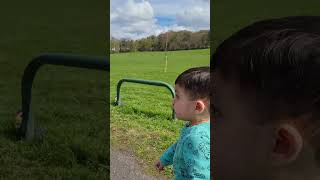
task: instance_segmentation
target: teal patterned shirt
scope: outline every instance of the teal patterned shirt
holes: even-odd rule
[[[177,180],[187,180],[191,179],[196,180],[205,179],[210,180],[210,121],[205,123],[199,124],[191,127],[188,123],[182,128],[180,137],[177,142],[169,147],[160,158],[160,160],[163,166],[173,165],[174,179]]]

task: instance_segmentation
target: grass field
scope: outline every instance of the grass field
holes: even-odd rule
[[[32,0],[30,1],[5,1],[1,3],[0,18],[2,24],[0,30],[0,155],[0,179],[106,179],[109,167],[106,166],[109,161],[107,141],[108,133],[107,117],[108,105],[108,99],[106,79],[109,78],[105,72],[53,66],[45,66],[38,72],[34,83],[32,101],[34,119],[43,127],[49,130],[43,142],[27,142],[23,140],[17,140],[14,135],[14,129],[12,125],[16,111],[21,108],[21,99],[20,84],[24,68],[31,59],[43,53],[50,52],[71,53],[98,56],[105,56],[105,39],[107,31],[105,27],[106,19],[106,1],[96,2],[87,0],[49,1]]]
[[[172,108],[171,110],[172,99],[168,90],[164,88],[152,86],[136,84],[124,83],[121,89],[123,106],[114,106],[112,105],[115,100],[116,94],[116,85],[119,80],[127,77],[132,78],[163,81],[173,85],[176,77],[185,70],[192,67],[205,66],[209,66],[209,49],[203,50],[177,51],[168,52],[168,68],[166,73],[164,73],[165,59],[164,52],[143,52],[115,54],[111,55],[110,93],[111,111],[111,145],[124,150],[129,151],[138,157],[139,161],[147,171],[156,175],[157,173],[153,167],[154,163],[166,149],[170,145],[175,142],[179,134],[179,130],[183,125],[183,121],[172,121],[171,118]],[[165,175],[170,176],[170,170],[168,170]]]

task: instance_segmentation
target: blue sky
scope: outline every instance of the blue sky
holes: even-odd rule
[[[152,35],[156,35],[171,30],[175,31],[184,30],[196,31],[204,29],[209,29],[210,15],[210,0],[111,0],[110,14],[111,28],[111,36],[117,38],[137,39]]]
[[[155,16],[156,22],[161,26],[169,26],[174,24],[175,23],[175,19],[174,17],[166,16]]]

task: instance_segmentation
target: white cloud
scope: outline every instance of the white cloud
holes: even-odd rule
[[[177,19],[177,24],[184,26],[191,27],[192,27],[197,30],[204,29],[209,29],[210,23],[210,9],[209,7],[199,6],[194,6],[194,7],[187,9],[182,12],[178,13],[176,17]]]
[[[148,1],[135,2],[134,0],[128,0],[127,3],[122,6],[119,7],[113,11],[111,11],[111,23],[118,22],[125,23],[123,24],[130,23],[132,20],[146,22],[151,22],[153,21],[154,13],[153,9]]]
[[[182,26],[180,26],[176,24],[173,25],[164,27],[158,26],[157,29],[155,29],[153,34],[158,35],[165,32],[170,31],[179,31],[184,30],[193,31],[195,30],[188,27]]]
[[[201,29],[209,29],[209,21],[210,15],[209,4],[209,0],[174,0],[176,1],[168,0],[111,0],[111,12],[110,16],[111,28],[111,36],[117,38],[124,38],[137,39],[152,35],[156,35],[169,30],[177,31],[182,30],[186,30],[195,31]],[[162,25],[156,20],[155,16],[165,17],[169,17],[175,21],[172,24],[167,26]]]
[[[129,0],[125,2],[123,0],[118,6],[111,10],[110,18],[111,26],[111,36],[118,38],[131,38],[135,39],[140,34],[147,34],[156,26],[154,17],[154,13],[153,9],[151,5],[148,1],[139,1]],[[113,8],[115,7],[110,6]]]
[[[210,1],[208,0],[149,0],[153,7],[156,16],[175,16],[182,13],[186,10],[190,9],[194,7],[201,7],[209,9],[210,3]]]
[[[157,16],[175,16],[178,12],[183,11],[183,10],[186,6],[188,0],[183,1],[179,0],[150,0],[151,3],[154,8],[155,14]]]

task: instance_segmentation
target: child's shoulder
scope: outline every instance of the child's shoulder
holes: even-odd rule
[[[206,138],[210,139],[210,128],[198,128],[196,129],[195,129],[189,133],[190,138],[191,137],[198,138]]]
[[[200,151],[204,153],[206,158],[208,157],[209,159],[210,155],[210,129],[208,130],[204,128],[198,129],[194,129],[183,138],[181,143],[183,144],[183,149],[186,150],[192,150],[192,152],[197,151],[201,152]]]
[[[198,133],[203,131],[210,134],[210,122],[206,122],[193,126],[191,126],[187,124],[185,127],[185,128],[189,128],[191,133]]]
[[[205,123],[191,127],[189,132],[186,134],[185,138],[189,139],[193,141],[206,140],[210,140],[210,124],[208,123]]]

